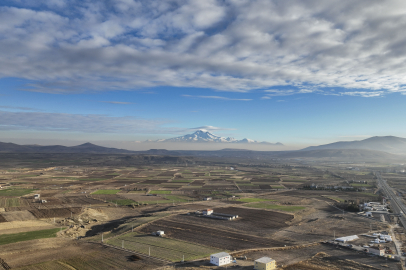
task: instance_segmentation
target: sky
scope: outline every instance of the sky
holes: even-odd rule
[[[406,2],[399,0],[307,0],[218,0],[161,0],[150,1],[118,0],[95,1],[89,0],[2,0],[0,6],[0,141],[24,144],[51,144],[74,145],[86,142],[92,142],[100,145],[138,150],[153,148],[182,149],[222,149],[224,145],[180,145],[141,143],[146,140],[166,139],[192,133],[200,127],[220,136],[283,143],[284,147],[244,145],[240,147],[261,150],[289,150],[338,141],[360,140],[373,136],[392,136],[406,137],[405,115],[406,85]]]

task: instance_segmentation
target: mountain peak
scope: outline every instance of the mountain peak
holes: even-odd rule
[[[234,138],[230,137],[225,138],[225,137],[218,136],[204,129],[199,129],[194,132],[194,133],[181,136],[164,140],[158,140],[155,142],[201,142],[222,143],[262,143],[271,144],[273,143],[261,142],[245,138],[241,140],[238,140]]]

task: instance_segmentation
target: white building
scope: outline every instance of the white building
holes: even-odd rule
[[[209,201],[207,200],[212,200],[212,197],[205,197],[204,200]]]
[[[231,257],[228,253],[224,252],[219,252],[221,253],[212,254],[210,257],[210,263],[214,264],[215,265],[220,266],[225,265],[231,263]]]
[[[353,236],[349,236],[337,238],[336,237],[335,241],[346,243],[346,242],[356,240],[360,238],[356,235],[351,235]]]

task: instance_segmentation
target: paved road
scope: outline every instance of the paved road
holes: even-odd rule
[[[398,214],[399,215],[399,219],[404,228],[406,228],[406,217],[405,215],[406,211],[406,207],[401,200],[387,183],[387,181],[382,178],[380,174],[381,173],[376,172],[375,174],[377,178],[377,183],[379,188],[380,187],[388,198],[390,199],[391,204],[391,208],[394,214]],[[395,243],[398,254],[399,255],[401,256],[401,253],[400,244],[396,239],[393,234],[394,243]],[[392,227],[391,230],[392,232]]]

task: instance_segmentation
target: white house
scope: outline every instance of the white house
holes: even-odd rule
[[[231,263],[231,257],[228,253],[224,252],[219,252],[221,253],[212,254],[210,257],[210,263],[215,265],[220,266],[225,265]]]

